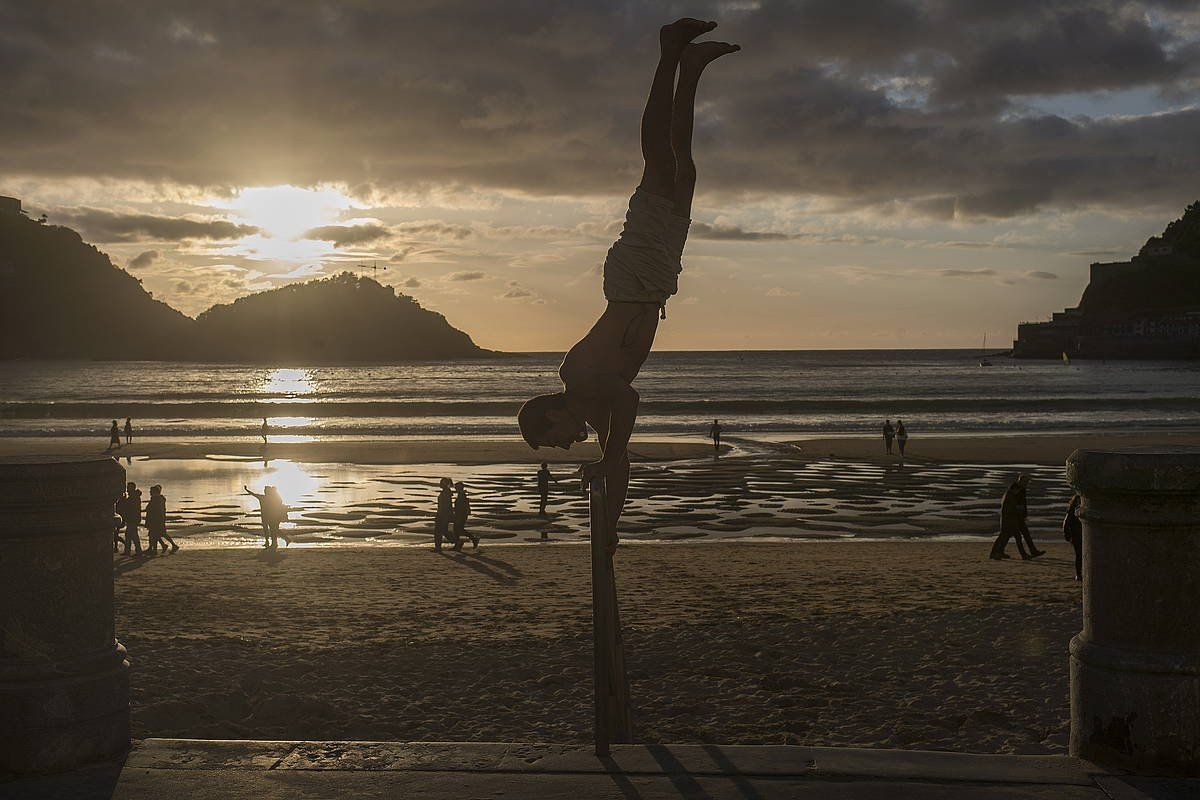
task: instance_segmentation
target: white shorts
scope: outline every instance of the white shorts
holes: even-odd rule
[[[649,193],[638,187],[632,196],[621,235],[608,251],[603,270],[603,289],[606,299],[612,302],[652,303],[664,308],[666,300],[678,291],[678,277],[682,269],[681,258],[691,220],[674,214],[674,204],[670,199]]]

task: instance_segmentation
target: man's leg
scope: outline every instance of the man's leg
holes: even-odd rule
[[[647,193],[673,199],[676,170],[676,159],[672,144],[672,123],[676,72],[684,50],[693,39],[715,28],[717,23],[684,18],[660,28],[660,56],[641,121],[641,148],[645,165],[640,185]]]
[[[674,203],[674,212],[678,217],[689,218],[696,179],[696,169],[692,154],[692,138],[694,123],[695,96],[700,76],[707,65],[720,56],[738,51],[741,47],[728,43],[710,41],[688,45],[679,59],[679,81],[674,93],[670,132],[670,140],[675,163],[673,192],[670,196]]]

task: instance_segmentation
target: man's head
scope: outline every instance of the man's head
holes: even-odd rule
[[[450,489],[453,485],[453,481],[448,477],[441,477],[439,484],[442,489]]]
[[[566,394],[559,392],[535,397],[525,403],[518,413],[518,424],[526,442],[535,450],[543,446],[548,446],[569,449],[573,443],[585,441],[587,437],[586,427],[567,409]]]
[[[133,492],[136,488],[136,484],[133,482],[128,482],[126,488],[127,492]]]
[[[157,496],[161,494],[162,490],[162,485],[157,484],[150,487],[150,492],[152,496]]]
[[[1027,487],[1029,483],[1029,475],[1023,473],[1019,474],[1016,480],[1017,485],[1023,488]]]
[[[548,462],[544,461],[542,461],[540,466],[542,470],[548,470]]]

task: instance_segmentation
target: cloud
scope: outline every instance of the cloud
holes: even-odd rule
[[[938,270],[938,274],[944,277],[973,279],[978,278],[994,278],[998,274],[997,270],[989,268],[979,268],[977,269],[944,269]]]
[[[792,235],[777,232],[759,231],[747,231],[739,226],[719,223],[710,224],[699,222],[693,222],[689,231],[689,238],[728,241],[781,241],[796,238]]]
[[[6,18],[1,46],[0,174],[12,179],[126,181],[189,187],[342,183],[361,196],[458,190],[544,196],[613,197],[629,193],[641,168],[636,129],[654,59],[661,9],[653,4],[497,4],[474,0],[421,3],[294,4],[284,21],[268,6],[230,15],[217,5],[172,0],[113,8],[68,1],[24,5],[19,16]],[[948,219],[1001,218],[1090,204],[1129,209],[1179,207],[1192,199],[1200,162],[1200,12],[1193,3],[1146,0],[1013,0],[1003,3],[958,3],[928,0],[800,0],[706,6],[722,19],[722,35],[747,47],[705,77],[696,128],[701,198],[821,197],[847,208],[875,208],[900,201],[912,215]],[[1153,98],[1163,113],[1115,113],[1098,119],[1037,111],[1072,93],[1135,91]],[[211,228],[232,223],[211,221],[203,232],[148,234],[151,223],[107,232],[116,238],[227,238],[241,233]],[[448,240],[472,237],[471,228],[453,221],[399,226],[408,236]]]
[[[387,227],[377,224],[365,224],[352,226],[330,225],[310,229],[303,234],[303,238],[328,241],[332,242],[335,247],[339,248],[349,245],[360,244],[377,240],[388,236],[390,232]]]
[[[129,267],[133,269],[142,269],[148,267],[161,257],[158,250],[148,250],[140,253],[129,261]]]
[[[785,289],[781,287],[772,287],[766,291],[766,297],[785,297],[798,296],[802,294],[801,292]]]
[[[451,273],[445,276],[446,281],[459,282],[482,280],[487,277],[486,273],[479,271],[460,271]]]
[[[500,299],[519,300],[540,304],[546,302],[537,293],[523,286],[518,281],[508,281],[506,285],[505,291],[498,296]]]
[[[405,288],[419,288],[422,284],[417,278],[413,277],[409,277],[400,283],[399,285]]]
[[[1056,273],[1037,270],[1032,270],[1025,273],[1025,277],[1041,280],[1056,280],[1060,277]]]
[[[126,213],[88,207],[55,209],[55,221],[78,230],[85,240],[104,243],[146,241],[180,241],[192,239],[215,240],[229,240],[259,232],[256,227],[218,219],[202,219]]]

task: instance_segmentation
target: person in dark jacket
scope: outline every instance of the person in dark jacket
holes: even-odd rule
[[[552,480],[557,484],[558,481],[549,470],[547,462],[543,461],[537,473],[537,484],[539,496],[539,516],[546,517],[550,484]]]
[[[1075,555],[1075,581],[1082,581],[1082,524],[1078,516],[1078,510],[1081,503],[1081,497],[1076,493],[1071,499],[1063,523],[1064,539],[1072,544]]]
[[[134,482],[128,482],[126,493],[119,505],[118,510],[125,524],[125,545],[124,552],[126,556],[130,555],[132,545],[134,555],[139,557],[143,555],[143,551],[138,532],[142,514],[141,501],[142,494]]]
[[[437,504],[434,523],[434,551],[440,553],[442,550],[442,543],[450,538],[450,528],[453,515],[453,483],[450,478],[442,477],[440,481],[440,489],[437,498]]]
[[[110,450],[121,447],[121,438],[117,420],[112,420],[109,432],[109,444],[107,450]]]
[[[162,486],[156,484],[150,488],[150,498],[147,504],[145,514],[145,524],[148,531],[149,541],[149,552],[154,555],[160,547],[164,554],[168,549],[168,541],[172,552],[178,551],[179,547],[167,532],[166,521],[166,499],[162,492]]]
[[[465,529],[470,513],[470,503],[465,491],[465,485],[460,481],[455,484],[456,493],[454,505],[454,520],[453,529],[454,547],[455,551],[461,551],[464,537],[470,538],[473,544],[473,548],[477,549],[479,544],[479,538]]]
[[[1009,539],[1014,538],[1022,558],[1028,560],[1042,555],[1044,551],[1038,550],[1034,544],[1026,523],[1027,513],[1027,489],[1029,476],[1021,473],[1010,485],[1003,496],[1001,507],[1001,527],[1000,532],[991,549],[990,558],[998,560],[1010,557],[1004,552]]]
[[[127,446],[132,444],[133,429],[131,418],[127,417],[124,426],[124,432]]]
[[[882,430],[886,454],[892,454],[893,446],[893,442],[895,435],[895,430],[888,418],[883,425]]]

